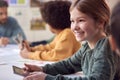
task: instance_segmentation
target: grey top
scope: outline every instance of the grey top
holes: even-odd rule
[[[10,17],[8,17],[8,19],[6,23],[4,24],[0,24],[0,37],[6,37],[10,39],[10,44],[14,44],[17,43],[13,40],[13,36],[14,37],[20,33],[25,41],[26,37],[22,29],[18,23],[14,18]]]
[[[48,74],[45,80],[120,80],[118,79],[114,79],[116,74],[118,70],[118,66],[120,61],[120,57],[111,50],[109,42],[107,38],[102,38],[104,39],[99,40],[96,45],[94,49],[90,49],[88,45],[88,43],[85,43],[80,49],[80,50],[71,57],[65,60],[52,64],[53,65],[48,64],[43,67],[43,71]],[[71,78],[62,76],[65,74],[69,74],[74,73],[79,71],[83,71],[83,72],[85,76],[83,77],[77,77]]]

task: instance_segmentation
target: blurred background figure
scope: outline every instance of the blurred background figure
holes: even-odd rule
[[[113,8],[111,19],[111,32],[112,38],[111,36],[112,49],[118,53],[120,56],[120,2],[116,3],[118,4]]]
[[[14,18],[10,17],[8,17],[8,10],[7,12],[8,8],[8,3],[6,1],[2,0],[0,0],[0,46],[4,46],[8,44],[14,44],[17,42],[12,39],[16,36],[18,36],[16,35],[20,33],[25,41],[26,37],[23,31],[18,23]]]
[[[76,39],[73,33],[70,28],[70,15],[69,10],[71,3],[72,2],[66,1],[62,1],[58,0],[60,1],[49,1],[45,3],[41,6],[41,9],[40,9],[43,20],[47,23],[48,26],[50,31],[55,34],[55,36],[53,40],[53,41],[48,44],[44,45],[40,45],[33,47],[29,47],[28,43],[27,42],[23,43],[24,47],[21,51],[20,53],[23,58],[33,59],[38,60],[55,61],[57,61],[62,60],[71,56],[80,48],[80,44]]]
[[[112,11],[111,20],[110,26],[111,36],[109,38],[111,45],[112,49],[114,53],[119,55],[119,60],[118,60],[116,65],[117,67],[116,68],[116,72],[115,79],[113,80],[120,80],[120,2],[118,2],[115,6]]]
[[[109,39],[111,44],[112,49],[114,52],[115,53],[119,55],[119,60],[116,66],[117,70],[116,75],[114,80],[120,80],[120,3],[119,1],[113,9],[111,17],[111,26],[110,24],[111,31],[111,35]]]

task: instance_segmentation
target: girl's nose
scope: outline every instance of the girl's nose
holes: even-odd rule
[[[74,30],[78,30],[79,29],[78,22],[77,24],[76,22],[72,25]]]

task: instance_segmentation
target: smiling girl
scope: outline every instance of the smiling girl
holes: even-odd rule
[[[46,65],[42,67],[38,67],[33,65],[25,65],[27,70],[26,71],[32,70],[33,71],[40,71],[31,73],[33,75],[29,75],[23,79],[26,80],[113,80],[117,70],[116,66],[118,62],[118,55],[113,53],[111,49],[109,41],[105,31],[106,31],[109,21],[110,13],[109,8],[106,3],[105,0],[76,0],[72,5],[70,9],[71,31],[72,30],[78,41],[85,41],[86,43],[81,47],[77,53],[76,53],[71,57],[67,59],[50,65],[51,64]],[[80,76],[72,78],[63,76],[63,75],[68,74],[70,74],[78,72],[79,71],[83,71],[84,76],[78,75]]]

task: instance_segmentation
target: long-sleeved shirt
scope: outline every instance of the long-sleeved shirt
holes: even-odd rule
[[[72,31],[68,28],[63,30],[59,33],[59,34],[55,36],[54,40],[50,43],[45,45],[40,45],[33,48],[34,50],[34,52],[31,52],[29,56],[30,59],[42,60],[49,61],[57,61],[67,58],[71,56],[80,48],[80,44],[76,39]]]
[[[90,49],[90,48],[86,42],[80,49],[79,51],[78,49],[78,52],[68,59],[52,64],[53,65],[48,64],[43,67],[43,72],[47,73],[48,74],[46,78],[44,79],[47,80],[119,80],[120,77],[115,79],[115,76],[118,71],[119,66],[120,62],[120,57],[111,50],[109,42],[107,38],[102,38],[104,39],[99,40],[96,45],[94,49]],[[84,77],[80,77],[82,76],[72,78],[68,77],[64,77],[63,75],[65,74],[69,74],[74,73],[79,71],[83,71],[83,72],[85,76]]]
[[[13,38],[15,37],[20,33],[25,41],[26,37],[22,29],[18,23],[14,18],[10,17],[8,17],[7,22],[4,24],[0,24],[0,37],[5,37],[9,38],[9,44],[15,44],[16,43],[14,39]]]

